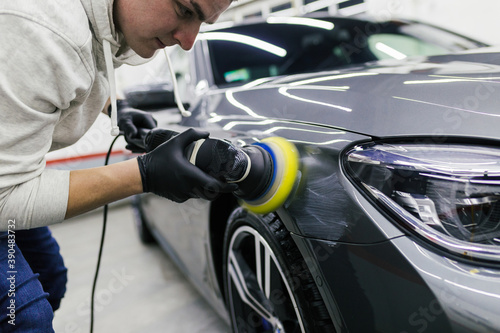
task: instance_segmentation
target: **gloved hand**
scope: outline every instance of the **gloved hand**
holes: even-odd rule
[[[127,101],[123,100],[117,100],[117,111],[118,126],[121,132],[123,132],[127,144],[126,148],[134,152],[143,152],[144,131],[140,129],[152,129],[157,126],[157,122],[150,113],[133,108],[128,105]]]
[[[156,128],[147,132],[144,137],[144,150],[147,154],[152,151],[160,145],[175,136],[179,134],[178,132],[160,128]]]
[[[209,200],[213,200],[217,198],[220,193],[229,193],[237,190],[237,185],[222,182],[214,178],[189,162],[185,155],[184,151],[191,143],[200,139],[209,137],[209,133],[197,131],[193,129],[189,129],[173,137],[160,145],[152,151],[138,157],[138,162],[142,180],[144,192],[151,192],[176,202],[183,202],[190,198],[201,198]]]

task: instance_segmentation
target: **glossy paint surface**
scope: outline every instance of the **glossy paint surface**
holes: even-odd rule
[[[500,97],[500,53],[468,53],[455,56],[439,56],[405,61],[387,61],[360,68],[309,75],[292,76],[271,81],[249,89],[230,89],[224,93],[225,98],[221,102],[212,121],[232,130],[244,130],[252,123],[258,128],[272,119],[282,119],[337,128],[374,137],[411,136],[465,136],[497,139],[500,122],[498,107]],[[242,124],[233,119],[223,120],[225,114],[246,119],[249,123]],[[266,130],[271,131],[272,125]]]

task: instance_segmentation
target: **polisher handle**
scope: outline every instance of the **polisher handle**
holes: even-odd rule
[[[199,140],[189,146],[186,151],[186,155],[190,162],[209,174],[215,178],[225,182],[237,183],[243,180],[248,172],[250,165],[249,158],[244,151],[236,147],[229,142],[220,139],[208,138],[209,139]]]
[[[238,182],[244,179],[250,166],[249,158],[244,151],[236,147],[227,141],[213,138],[209,138],[196,141],[188,146],[185,151],[186,158],[193,164],[215,178],[227,182]],[[162,129],[154,129],[140,135],[144,135],[144,151],[149,152],[153,150],[158,146],[178,134],[178,132]]]

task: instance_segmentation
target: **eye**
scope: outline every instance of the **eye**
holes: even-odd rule
[[[177,13],[179,17],[184,18],[189,18],[193,17],[194,12],[182,4],[180,3],[178,3],[178,8]]]

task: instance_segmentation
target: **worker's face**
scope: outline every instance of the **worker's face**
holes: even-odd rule
[[[127,43],[136,53],[145,58],[149,58],[153,56],[156,50],[178,44],[185,50],[191,49],[194,43],[202,22],[213,23],[217,20],[221,13],[229,7],[231,0],[114,0],[114,21],[117,27],[123,34]]]

